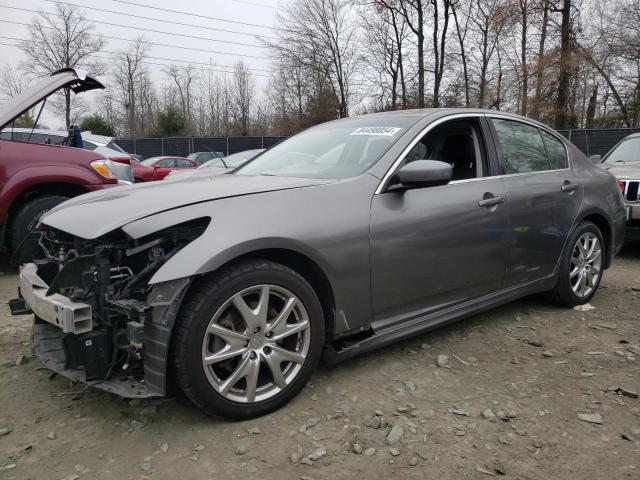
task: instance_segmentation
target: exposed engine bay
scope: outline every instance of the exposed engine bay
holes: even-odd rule
[[[135,240],[118,230],[94,240],[85,240],[46,226],[34,234],[39,247],[32,263],[21,266],[20,279],[20,298],[9,302],[13,313],[34,313],[35,321],[32,337],[32,350],[44,364],[66,376],[128,397],[163,395],[165,387],[165,366],[172,321],[190,278],[152,285],[148,282],[162,265],[187,244],[202,234],[209,224],[210,218],[201,218],[183,223]]]

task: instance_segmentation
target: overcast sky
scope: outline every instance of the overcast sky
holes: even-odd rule
[[[129,0],[134,4],[147,5],[151,8],[110,0],[68,0],[68,4],[74,4],[95,27],[95,33],[107,36],[133,40],[141,34],[149,42],[165,44],[170,46],[151,45],[148,52],[150,63],[186,65],[185,61],[215,64],[222,70],[229,70],[236,60],[243,59],[256,75],[256,84],[260,92],[266,84],[268,71],[267,52],[252,35],[273,35],[273,29],[256,26],[273,27],[278,0],[194,0],[178,2],[174,0]],[[6,22],[30,23],[37,11],[55,12],[55,3],[45,0],[0,0],[0,37],[28,39],[27,27]],[[25,58],[20,49],[10,46],[0,45],[0,63],[16,66]],[[126,48],[128,41],[105,38],[105,51],[114,52]],[[164,80],[160,65],[148,65],[154,81],[159,86]],[[0,44],[16,44],[15,40],[0,38]],[[181,14],[160,10],[163,8],[187,13]],[[165,32],[198,37],[194,38],[172,35]],[[139,18],[133,15],[153,18],[159,21]],[[220,20],[199,17],[194,15],[219,18]],[[239,33],[216,31],[215,28]],[[188,47],[199,50],[189,50],[176,47]],[[13,7],[32,11],[17,10],[5,7]],[[108,89],[108,78],[103,78],[105,82]],[[184,61],[159,60],[160,58]],[[104,57],[113,55],[103,52]],[[108,13],[97,9],[113,11]],[[204,27],[181,25],[179,23]]]

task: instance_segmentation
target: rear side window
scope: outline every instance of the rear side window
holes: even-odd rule
[[[564,169],[568,168],[568,161],[565,147],[561,141],[552,135],[542,130],[540,130],[549,159],[551,169]]]
[[[525,173],[532,172],[549,170],[551,169],[542,138],[537,128],[526,124],[515,121],[498,119],[492,119],[497,135],[502,154],[502,165],[505,174]]]
[[[176,165],[179,167],[192,167],[193,165],[190,161],[182,159],[176,159]]]

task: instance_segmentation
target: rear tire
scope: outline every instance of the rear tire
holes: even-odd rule
[[[20,207],[12,221],[9,233],[9,245],[13,251],[18,248],[26,237],[32,232],[42,215],[53,208],[69,199],[68,197],[60,195],[43,195],[29,201]],[[21,262],[30,260],[30,258],[21,258],[31,256],[25,251],[25,255],[20,255],[17,259]]]
[[[315,292],[303,277],[288,267],[271,261],[255,259],[235,263],[196,282],[185,299],[177,319],[172,342],[173,374],[178,385],[191,402],[209,414],[236,419],[246,419],[267,414],[283,406],[298,394],[311,376],[319,361],[324,343],[324,321],[321,305]]]
[[[561,305],[572,307],[588,303],[596,292],[602,277],[604,269],[605,249],[602,234],[598,227],[590,221],[584,221],[577,226],[571,234],[567,243],[567,247],[559,264],[559,271],[557,283],[553,290],[549,293],[552,300]]]

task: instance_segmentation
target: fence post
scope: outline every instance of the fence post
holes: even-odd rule
[[[164,138],[161,138],[161,155],[164,156]]]
[[[587,152],[586,151],[586,156],[589,157],[590,155],[590,149],[588,135],[588,131],[586,128],[584,131],[586,148]]]
[[[226,140],[226,156],[230,155],[229,154],[229,138],[227,135]]]
[[[135,137],[134,140],[134,154],[137,154],[137,143]]]
[[[264,136],[262,136],[261,139],[261,148],[264,149]]]

